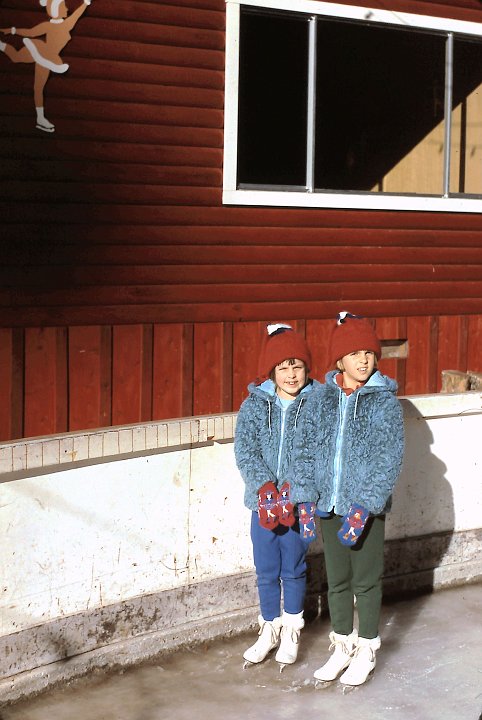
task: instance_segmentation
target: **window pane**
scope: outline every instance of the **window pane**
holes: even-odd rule
[[[318,24],[318,58],[316,156],[315,179],[317,189],[408,193],[441,194],[443,186],[443,139],[445,38],[427,33],[323,19]]]
[[[482,194],[482,43],[455,39],[454,44],[454,68],[453,75],[454,99],[452,117],[451,159],[450,191],[455,193]]]
[[[303,16],[285,16],[252,12],[242,8],[240,30],[240,55],[238,157],[238,184],[255,184],[306,186],[306,126],[308,42],[308,20]]]

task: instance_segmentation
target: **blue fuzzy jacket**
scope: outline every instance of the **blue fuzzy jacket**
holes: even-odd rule
[[[305,438],[293,451],[298,463],[294,470],[299,476],[314,474],[319,495],[317,508],[321,515],[332,510],[338,515],[345,515],[353,502],[359,503],[375,515],[389,511],[392,491],[402,468],[404,445],[404,433],[403,416],[401,405],[395,394],[397,389],[396,382],[376,371],[366,384],[347,396],[336,383],[335,378],[338,371],[331,371],[326,376],[326,384],[314,393],[304,420]]]
[[[293,444],[303,449],[304,427],[304,419],[312,398],[322,385],[315,380],[311,380],[285,411],[285,426],[282,434],[282,424],[283,412],[277,403],[274,383],[269,379],[260,385],[250,384],[248,388],[249,394],[240,407],[237,419],[234,443],[234,449],[237,466],[245,483],[244,501],[247,508],[253,511],[257,510],[258,490],[265,483],[272,480],[278,488],[285,481],[290,482],[292,503],[316,501],[318,497],[313,474],[306,474],[299,477],[292,473],[293,457]],[[295,434],[298,439],[295,444]]]

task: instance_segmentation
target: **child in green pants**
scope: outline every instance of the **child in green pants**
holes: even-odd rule
[[[305,431],[312,437],[313,466],[320,496],[317,512],[320,516],[328,584],[328,600],[332,630],[330,637],[332,656],[313,674],[318,681],[333,681],[342,673],[340,680],[343,684],[355,686],[364,683],[375,667],[377,651],[381,643],[378,626],[381,608],[385,514],[389,509],[391,494],[401,469],[404,447],[403,415],[401,405],[395,395],[397,387],[396,382],[378,372],[376,365],[381,353],[380,342],[368,320],[341,312],[330,339],[330,357],[336,369],[326,374],[326,383],[314,398],[316,407],[307,419],[313,426]],[[354,597],[356,601],[359,627],[354,628]]]

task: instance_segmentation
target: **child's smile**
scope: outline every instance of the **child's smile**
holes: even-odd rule
[[[303,361],[294,358],[294,361],[286,361],[275,367],[275,381],[277,388],[277,393],[281,399],[292,399],[298,395],[306,384],[306,378],[307,374],[306,367]]]

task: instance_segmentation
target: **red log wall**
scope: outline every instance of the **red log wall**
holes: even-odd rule
[[[439,389],[441,369],[482,371],[482,219],[479,215],[229,207],[222,207],[225,0],[177,0],[171,3],[124,0],[95,0],[77,25],[62,58],[71,65],[67,75],[51,77],[46,89],[46,114],[57,126],[52,136],[36,131],[32,96],[33,66],[13,64],[0,52],[0,215],[2,219],[0,285],[0,440],[156,419],[237,410],[254,372],[260,331],[265,321],[291,321],[306,334],[315,351],[314,376],[322,378],[327,369],[325,343],[329,320],[342,308],[374,318],[382,339],[409,339],[408,359],[383,361],[382,369],[398,379],[402,394],[432,392]],[[423,2],[390,2],[393,10],[443,15],[480,22],[479,1]],[[13,0],[0,8],[0,27],[29,27],[44,19],[44,11],[29,0]]]

